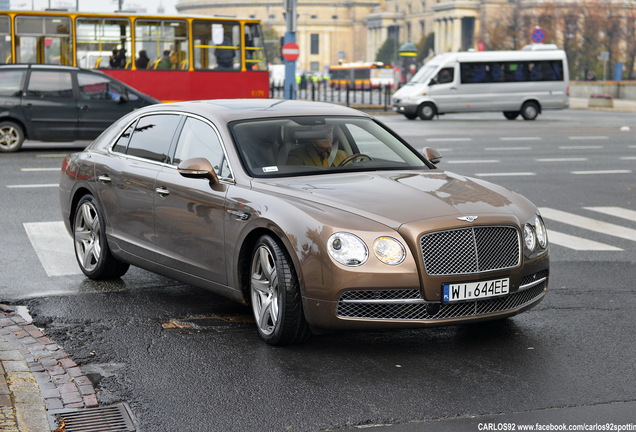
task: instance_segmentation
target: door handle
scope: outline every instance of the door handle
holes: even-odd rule
[[[111,182],[111,178],[107,175],[99,175],[98,177],[98,181],[105,183],[107,183]]]
[[[169,190],[168,190],[164,187],[158,187],[160,188],[156,188],[156,192],[163,197],[167,196],[170,194]]]
[[[80,110],[85,111],[89,110],[89,106],[87,105],[82,105],[80,108]]]

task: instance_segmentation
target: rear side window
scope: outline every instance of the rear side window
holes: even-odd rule
[[[137,122],[132,133],[127,151],[128,155],[135,156],[159,162],[165,162],[170,149],[171,142],[181,118],[178,114],[157,114],[143,117]]]
[[[14,70],[5,70],[0,72],[0,96],[10,97],[13,96],[19,96],[19,93],[22,87],[23,78],[26,71]]]
[[[564,77],[563,72],[563,62],[560,60],[541,60],[537,61],[514,61],[462,63],[460,67],[461,75],[461,82],[464,84],[472,84],[496,82],[517,82],[540,81],[563,81]]]
[[[73,88],[70,72],[54,71],[32,71],[30,77],[26,93],[27,97],[54,99],[68,99],[73,98]]]

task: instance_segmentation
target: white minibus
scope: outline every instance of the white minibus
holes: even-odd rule
[[[543,46],[536,44],[517,51],[463,52],[447,53],[436,55],[419,70],[410,81],[394,93],[392,99],[393,110],[409,119],[414,119],[419,116],[422,120],[431,120],[435,115],[463,112],[501,111],[507,119],[513,120],[520,115],[526,120],[533,120],[544,110],[569,108],[569,76],[567,59],[564,51],[556,49],[554,45]]]

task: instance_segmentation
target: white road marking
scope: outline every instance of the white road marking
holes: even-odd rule
[[[621,251],[622,249],[609,245],[583,238],[562,233],[549,229],[548,230],[548,238],[550,243],[559,245],[570,249],[582,251],[584,250],[595,251]]]
[[[590,175],[609,174],[629,174],[633,171],[629,170],[597,170],[595,171],[572,171],[571,174],[580,175]]]
[[[449,164],[480,164],[495,163],[499,163],[500,161],[501,160],[496,160],[492,159],[494,160],[450,160],[446,162]]]
[[[58,167],[54,168],[21,168],[21,171],[24,172],[53,172],[62,170]]]
[[[454,138],[448,137],[450,138],[427,138],[426,141],[435,142],[449,142],[454,141],[458,142],[465,141],[472,141],[472,138]]]
[[[14,189],[35,188],[55,188],[59,187],[59,184],[55,183],[56,184],[26,184],[10,185],[6,185],[7,188]]]
[[[533,148],[529,147],[488,147],[483,150],[488,151],[525,151],[530,150]]]
[[[538,162],[571,162],[586,161],[589,159],[587,158],[542,158],[540,159],[534,159]]]
[[[502,141],[540,141],[543,139],[540,137],[500,137],[501,142]]]
[[[636,211],[619,207],[583,207],[584,209],[593,211],[625,219],[636,223]]]
[[[498,177],[517,176],[535,176],[536,174],[532,172],[510,172],[508,173],[476,173],[475,176],[480,177]]]
[[[24,223],[23,225],[34,249],[48,276],[63,276],[81,274],[81,272],[75,258],[73,240],[66,230],[62,221],[48,222]]]
[[[595,232],[636,242],[636,229],[632,229],[618,225],[601,221],[576,214],[544,207],[540,209],[541,214],[544,218],[554,220],[558,222],[589,230]]]
[[[603,146],[597,145],[599,146],[559,146],[558,148],[561,150],[589,150],[602,149],[605,147]]]
[[[607,136],[569,136],[568,138],[571,140],[602,140],[609,139],[609,137]]]

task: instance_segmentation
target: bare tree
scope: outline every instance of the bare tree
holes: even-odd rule
[[[627,74],[626,79],[631,80],[636,79],[635,69],[636,51],[636,7],[632,3],[625,14],[625,27],[624,31],[625,51],[625,63]]]

